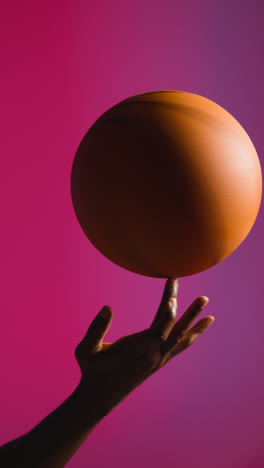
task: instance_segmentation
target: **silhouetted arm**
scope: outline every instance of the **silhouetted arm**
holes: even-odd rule
[[[93,429],[101,419],[95,415],[96,405],[86,388],[83,391],[80,383],[75,391],[58,407],[31,430],[24,435],[0,447],[0,466],[4,468],[34,468],[58,468],[63,467],[79,448]]]
[[[150,327],[138,333],[124,336],[113,343],[104,343],[103,339],[111,324],[112,318],[112,309],[106,306],[98,313],[90,325],[86,334],[75,350],[75,356],[82,372],[81,381],[73,393],[57,408],[30,431],[24,435],[0,447],[0,467],[9,468],[62,468],[79,448],[96,425],[118,404],[133,390],[174,357],[192,344],[215,319],[211,316],[204,317],[191,328],[190,326],[208,302],[208,298],[201,296],[194,301],[176,323],[178,280],[170,277],[166,282],[164,291],[159,308]]]

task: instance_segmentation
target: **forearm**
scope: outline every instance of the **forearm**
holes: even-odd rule
[[[99,417],[97,409],[100,402],[92,401],[94,397],[87,395],[88,392],[79,385],[73,393],[58,407],[29,432],[22,436],[0,447],[0,466],[7,468],[25,467],[30,468],[59,468],[64,466],[79,448],[93,429],[101,420],[102,416]]]

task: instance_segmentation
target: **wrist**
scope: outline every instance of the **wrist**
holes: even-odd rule
[[[81,427],[86,430],[93,429],[101,420],[97,411],[96,410],[96,405],[95,398],[86,386],[85,386],[81,380],[69,398],[70,402],[71,400],[71,405],[74,410],[75,415],[80,423]]]
[[[90,423],[96,425],[118,404],[118,401],[114,403],[110,397],[110,389],[107,390],[107,385],[100,384],[98,381],[96,385],[90,383],[88,379],[84,379],[82,378],[73,394],[78,406],[79,410],[83,412],[84,417],[85,419],[85,414]]]

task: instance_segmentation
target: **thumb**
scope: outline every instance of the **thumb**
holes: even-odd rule
[[[113,315],[112,310],[109,306],[104,306],[96,316],[91,323],[85,336],[82,341],[85,349],[91,351],[95,351],[99,348],[104,337],[110,327],[112,320]]]

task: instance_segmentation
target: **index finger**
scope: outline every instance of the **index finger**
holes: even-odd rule
[[[167,279],[165,285],[163,293],[160,304],[153,321],[151,324],[150,328],[156,325],[162,314],[162,311],[165,305],[170,298],[174,298],[177,299],[178,287],[179,282],[177,278],[172,277]]]

